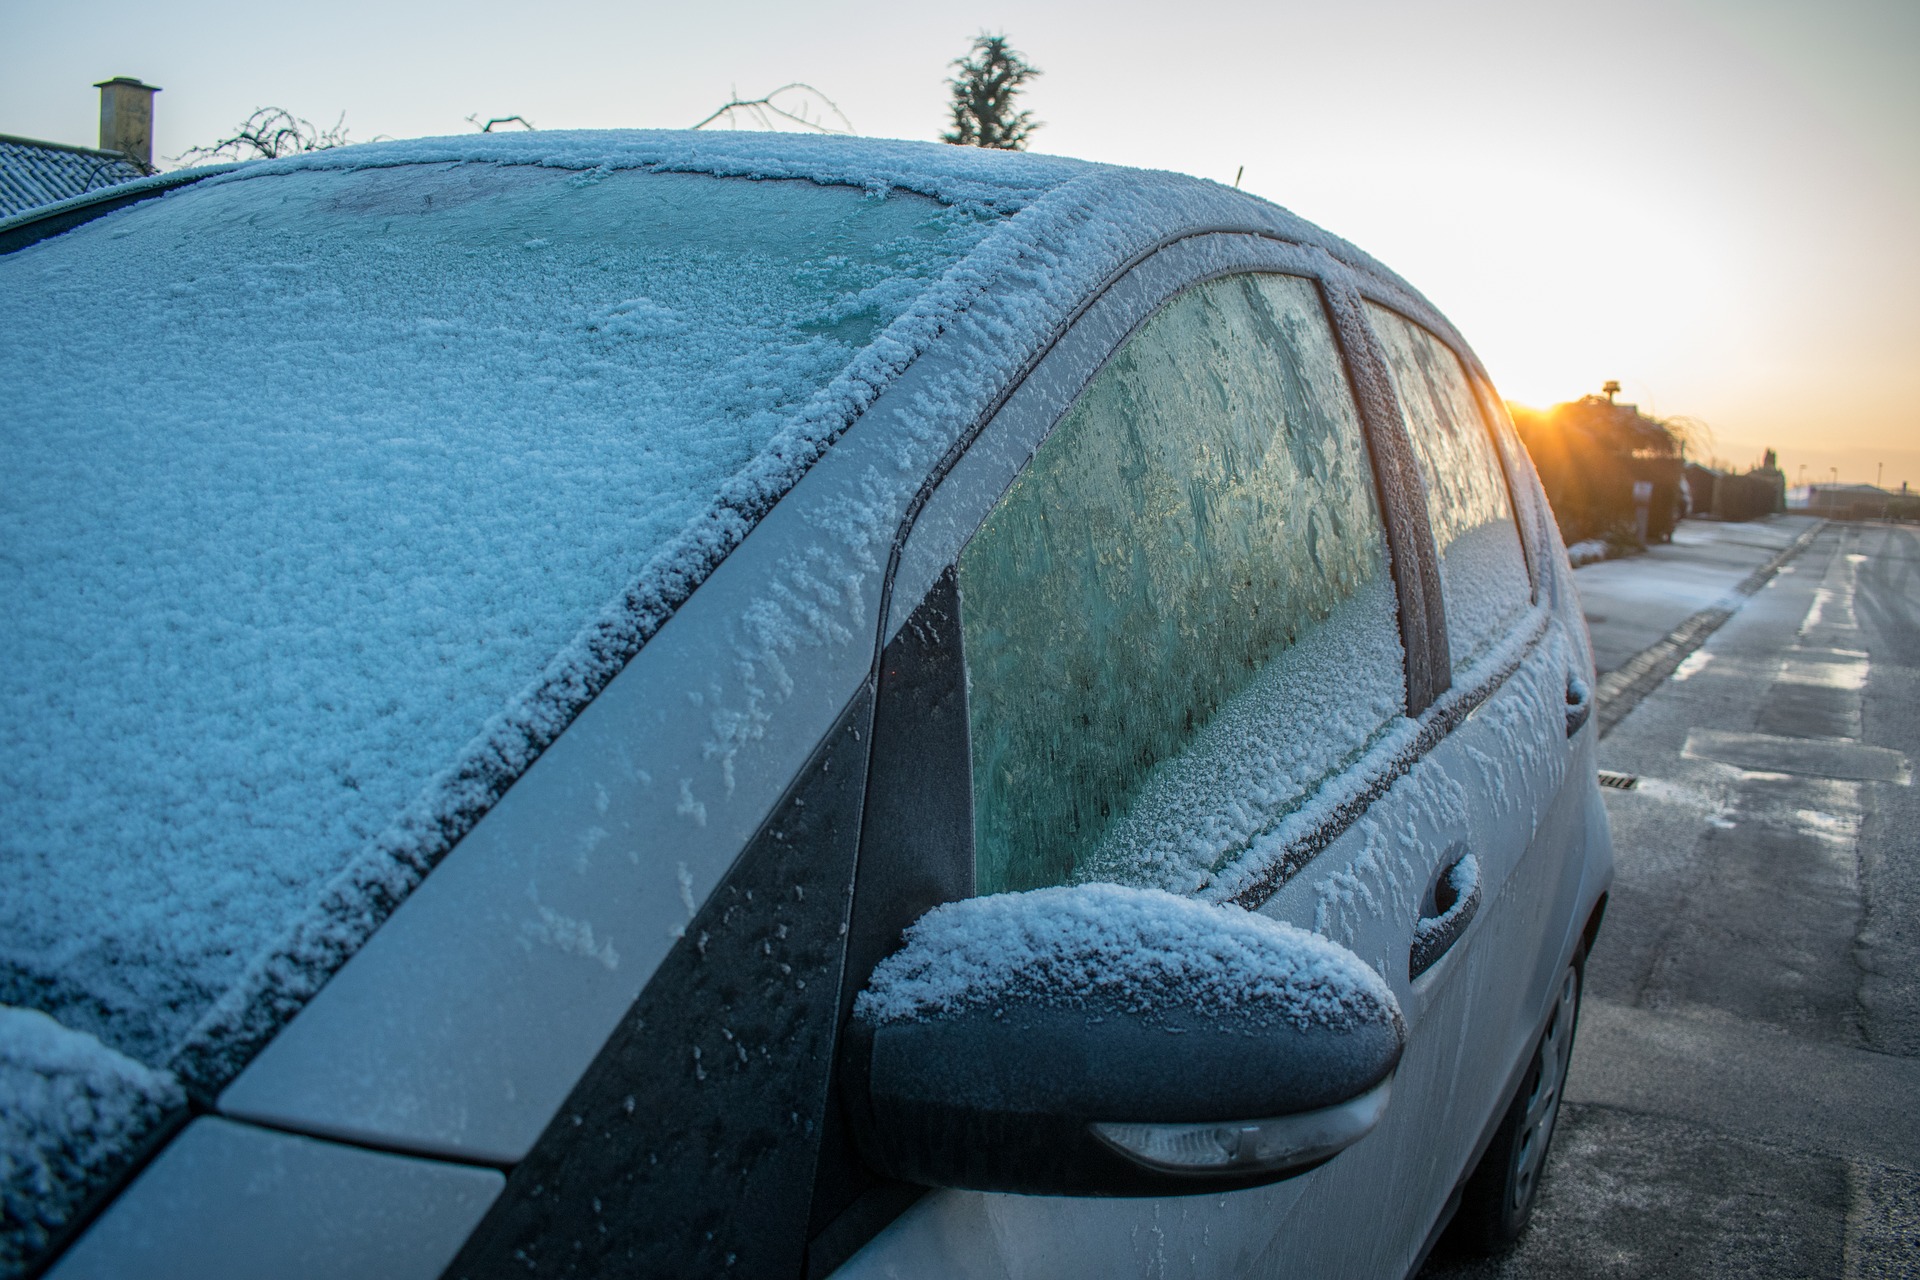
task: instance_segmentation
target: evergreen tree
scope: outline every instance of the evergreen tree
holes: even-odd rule
[[[1006,35],[975,37],[970,55],[953,63],[960,73],[948,82],[951,90],[952,131],[942,134],[944,143],[1002,149],[1024,149],[1032,132],[1041,126],[1028,111],[1013,111],[1014,99],[1026,83],[1042,73],[1009,45]]]

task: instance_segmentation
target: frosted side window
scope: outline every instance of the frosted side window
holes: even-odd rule
[[[1440,557],[1452,668],[1459,672],[1481,656],[1528,606],[1531,589],[1507,486],[1493,441],[1458,356],[1430,334],[1386,309],[1369,305],[1370,318],[1382,342],[1426,488],[1430,515]]]
[[[1246,274],[1194,287],[1170,302],[1116,353],[1054,429],[962,554],[959,569],[972,731],[978,883],[983,894],[1093,878],[1192,890],[1358,755],[1404,708],[1404,668],[1382,532],[1357,413],[1314,286],[1294,277]]]

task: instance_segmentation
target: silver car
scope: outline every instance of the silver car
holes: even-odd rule
[[[758,134],[547,133],[386,143],[151,179],[0,223],[6,617],[0,625],[0,1088],[6,1212],[0,1275],[220,1277],[1408,1275],[1450,1226],[1463,1246],[1496,1249],[1523,1229],[1538,1187],[1612,859],[1595,774],[1588,640],[1547,503],[1480,363],[1426,300],[1362,252],[1262,200],[1195,178],[958,147]]]

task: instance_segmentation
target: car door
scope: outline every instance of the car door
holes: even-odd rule
[[[1410,1265],[1474,1143],[1479,1117],[1451,1106],[1467,1000],[1457,964],[1435,963],[1417,987],[1408,970],[1417,921],[1439,875],[1473,847],[1501,845],[1500,834],[1469,830],[1483,804],[1425,753],[1452,727],[1433,697],[1447,688],[1444,627],[1421,486],[1382,360],[1348,279],[1329,263],[1267,240],[1199,236],[1149,260],[1097,302],[1036,369],[930,495],[894,576],[899,635],[948,669],[945,715],[916,741],[944,740],[944,758],[896,768],[876,743],[874,790],[947,795],[941,843],[947,897],[1098,878],[1146,884],[1250,907],[1340,936],[1393,983],[1409,1020],[1409,1044],[1383,1128],[1312,1175],[1226,1196],[1102,1202],[937,1192],[919,1201],[850,1262],[846,1274],[1387,1274]],[[869,1187],[841,1220],[817,1213],[816,1274],[885,1215],[886,1188]],[[887,865],[915,865],[913,830],[894,832]],[[872,864],[864,835],[854,937]],[[897,902],[879,946],[914,914]],[[849,981],[860,982],[872,959],[849,953]]]
[[[1541,1027],[1545,1005],[1586,919],[1582,894],[1605,859],[1607,844],[1591,781],[1593,732],[1587,728],[1591,671],[1576,606],[1553,581],[1544,504],[1516,442],[1502,432],[1459,354],[1427,327],[1378,302],[1367,305],[1368,322],[1390,374],[1428,498],[1446,607],[1451,687],[1440,709],[1449,729],[1427,762],[1479,800],[1458,835],[1478,860],[1487,917],[1451,962],[1464,972],[1454,1107],[1481,1118],[1481,1135],[1496,1120]]]

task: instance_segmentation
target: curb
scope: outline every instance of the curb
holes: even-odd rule
[[[1766,585],[1784,565],[1800,554],[1830,521],[1823,520],[1804,531],[1795,540],[1735,586],[1732,593],[1740,598],[1730,608],[1714,606],[1692,615],[1670,633],[1607,674],[1596,681],[1595,712],[1599,737],[1604,738],[1646,695],[1666,680],[1687,656],[1694,652],[1750,598]]]

